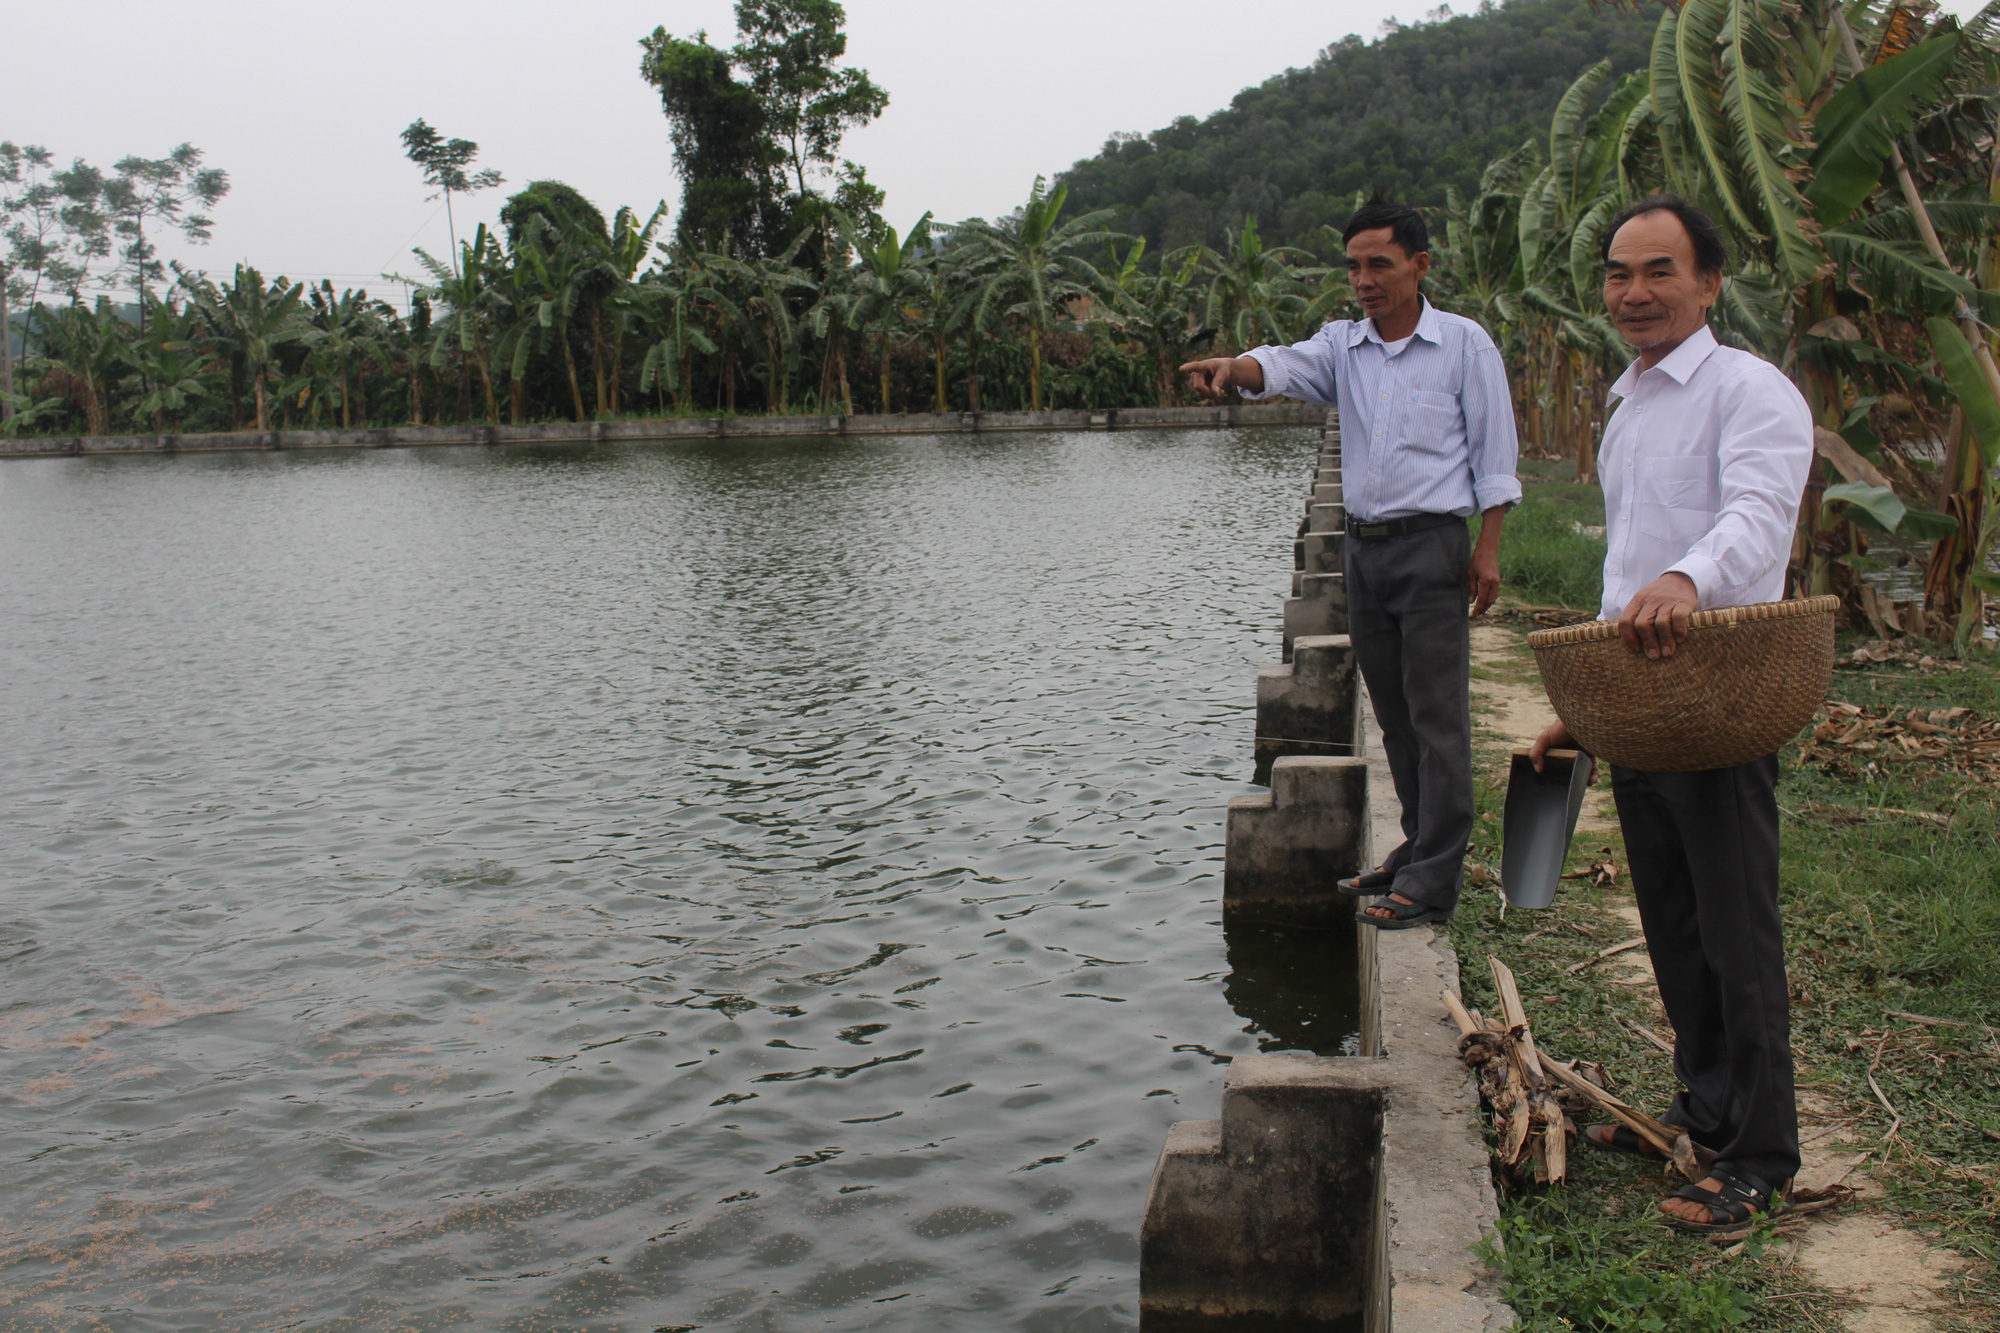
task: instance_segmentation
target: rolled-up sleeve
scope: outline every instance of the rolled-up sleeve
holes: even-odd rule
[[[1517,477],[1518,445],[1516,423],[1502,359],[1495,345],[1482,337],[1468,340],[1461,402],[1467,434],[1467,449],[1477,511],[1482,512],[1498,506],[1513,507],[1521,501],[1523,493]]]
[[[1668,572],[1681,572],[1695,584],[1700,608],[1746,604],[1757,585],[1790,555],[1797,509],[1813,454],[1811,411],[1790,381],[1774,369],[1769,374],[1743,378],[1732,385],[1723,406],[1718,453],[1719,514],[1713,526]]]
[[[1337,406],[1336,362],[1337,350],[1331,334],[1336,325],[1329,324],[1312,338],[1289,346],[1261,346],[1243,354],[1259,363],[1264,372],[1264,389],[1258,393],[1242,392],[1244,399],[1254,401],[1279,395],[1325,406]]]

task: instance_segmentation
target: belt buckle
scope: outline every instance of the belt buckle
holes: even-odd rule
[[[1389,535],[1390,526],[1387,522],[1371,524],[1365,523],[1357,525],[1355,529],[1356,535],[1366,538],[1382,538]]]

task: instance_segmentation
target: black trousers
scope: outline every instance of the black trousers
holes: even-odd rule
[[[1718,1165],[1776,1187],[1796,1175],[1800,1161],[1783,937],[1778,897],[1779,843],[1775,755],[1728,769],[1654,774],[1612,766],[1613,790],[1625,838],[1632,882],[1662,1001],[1676,1033],[1674,1070],[1683,1087],[1665,1119],[1686,1127],[1692,1139],[1718,1152]]]
[[[1464,521],[1390,538],[1362,539],[1350,533],[1344,543],[1344,580],[1351,642],[1382,731],[1386,756],[1401,809],[1402,843],[1382,863],[1397,874],[1391,891],[1431,907],[1450,910],[1457,906],[1474,815],[1469,694],[1468,575],[1472,541]]]

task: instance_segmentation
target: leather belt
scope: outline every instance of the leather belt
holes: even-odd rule
[[[1399,537],[1456,523],[1463,524],[1465,520],[1459,516],[1448,514],[1421,514],[1380,522],[1366,522],[1349,517],[1346,528],[1346,536],[1371,540]]]

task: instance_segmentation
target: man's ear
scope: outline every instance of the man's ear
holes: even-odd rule
[[[1416,269],[1417,276],[1420,281],[1427,275],[1431,265],[1431,254],[1427,251],[1423,251],[1414,256],[1413,263]]]

